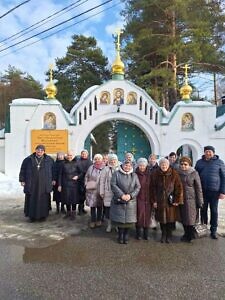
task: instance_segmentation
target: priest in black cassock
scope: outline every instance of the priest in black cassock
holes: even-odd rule
[[[53,165],[54,161],[50,156],[45,154],[45,145],[38,145],[36,148],[34,153],[24,159],[22,163],[19,176],[19,180],[24,188],[25,198],[24,212],[26,217],[29,217],[31,222],[38,220],[45,220],[49,213],[49,206],[50,192],[52,191],[53,171]]]

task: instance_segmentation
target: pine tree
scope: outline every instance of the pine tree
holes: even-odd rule
[[[189,62],[195,70],[206,72],[222,72],[225,70],[219,66],[225,66],[224,39],[225,30],[224,25],[225,15],[223,11],[222,1],[214,0],[210,1],[202,0],[188,0],[184,1],[180,0],[166,0],[162,1],[154,0],[124,0],[126,5],[123,14],[127,22],[124,36],[126,44],[124,55],[128,64],[128,76],[138,85],[144,88],[158,103],[167,107],[172,107],[179,97],[178,90],[178,84],[181,73],[183,75],[182,65]]]
[[[109,72],[107,68],[108,62],[107,58],[103,55],[102,50],[98,47],[95,38],[91,37],[86,37],[82,35],[74,35],[72,38],[72,44],[69,46],[65,57],[56,59],[56,71],[53,77],[58,80],[57,84],[58,91],[57,98],[63,105],[65,109],[70,110],[73,105],[79,100],[83,92],[93,85],[97,85],[101,84],[105,80],[109,79]]]

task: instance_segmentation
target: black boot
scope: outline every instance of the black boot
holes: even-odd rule
[[[59,214],[60,210],[59,207],[59,203],[56,203],[56,214]]]
[[[187,225],[183,225],[184,230],[184,234],[181,238],[181,241],[186,242],[188,238],[188,232],[187,228],[188,226]]]
[[[162,232],[161,238],[160,242],[161,240],[161,244],[162,243],[166,242],[166,224],[164,224],[160,223],[161,232]]]
[[[149,231],[148,227],[144,227],[143,230],[143,237],[145,240],[149,240]]]
[[[118,242],[119,244],[123,244],[123,229],[119,227],[118,228]]]
[[[136,238],[137,240],[141,240],[141,228],[136,226]]]
[[[126,228],[123,230],[123,242],[124,244],[128,244],[128,230],[130,229]]]
[[[167,223],[166,226],[166,243],[171,243],[172,241],[172,231],[173,225],[170,224],[172,223]],[[174,224],[173,222],[172,224]]]
[[[64,204],[61,203],[61,212],[62,214],[66,214],[66,211],[64,207]]]

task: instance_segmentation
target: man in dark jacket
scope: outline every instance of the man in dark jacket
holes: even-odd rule
[[[202,186],[204,202],[202,213],[202,218],[204,223],[207,224],[208,222],[208,206],[210,206],[210,210],[211,216],[210,224],[211,238],[213,239],[217,239],[217,235],[216,235],[218,223],[218,203],[219,199],[225,199],[225,166],[224,162],[220,159],[218,155],[215,155],[215,148],[212,146],[204,146],[204,154],[201,159],[197,161],[195,168],[198,172],[200,176]]]
[[[25,198],[24,212],[26,217],[29,217],[31,222],[38,220],[45,220],[49,213],[49,205],[50,193],[52,190],[52,179],[53,165],[54,161],[51,157],[45,154],[45,145],[38,145],[36,148],[34,153],[24,159],[22,163],[19,176],[19,180],[24,188]]]
[[[86,195],[86,192],[84,182],[85,175],[90,165],[92,165],[92,161],[90,160],[88,156],[89,154],[87,150],[85,149],[81,151],[81,155],[79,160],[77,160],[77,170],[79,175],[78,176],[79,194],[79,200],[78,213],[79,215],[86,214],[86,212],[84,209],[84,203]]]

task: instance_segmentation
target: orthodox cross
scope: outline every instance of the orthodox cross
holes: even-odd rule
[[[116,36],[114,37],[117,39],[116,42],[116,50],[119,51],[120,51],[120,37],[123,32],[122,30],[118,28],[115,32]]]
[[[188,82],[188,69],[190,69],[190,68],[187,63],[186,65],[185,63],[184,67],[181,67],[184,69],[185,73],[185,83],[187,86]]]
[[[53,78],[53,69],[54,65],[52,62],[49,66],[50,78],[50,82],[52,82]]]

